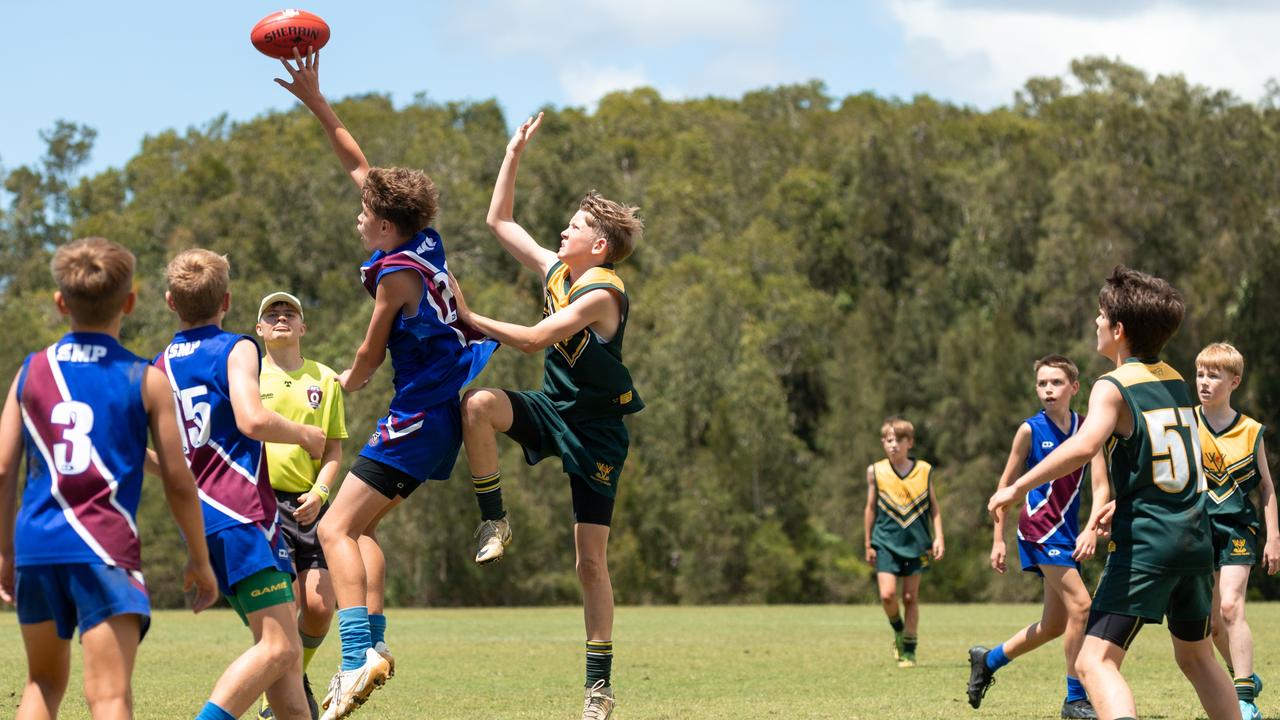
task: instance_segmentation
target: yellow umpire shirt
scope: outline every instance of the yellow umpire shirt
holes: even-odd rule
[[[331,368],[307,358],[297,371],[287,372],[273,365],[263,364],[260,376],[260,392],[263,406],[292,421],[323,428],[328,439],[346,439],[348,435],[345,425],[344,404],[336,373]],[[303,493],[311,489],[316,479],[322,463],[319,459],[312,459],[301,446],[266,442],[265,447],[271,486],[278,491]]]

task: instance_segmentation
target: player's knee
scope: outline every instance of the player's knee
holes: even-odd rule
[[[881,590],[879,593],[880,602],[885,605],[896,604],[897,600],[896,592],[892,590]]]
[[[262,649],[265,651],[267,662],[270,668],[270,676],[279,677],[291,671],[301,663],[302,651],[300,643],[284,637],[272,637],[264,636],[261,642]]]
[[[576,568],[579,579],[584,584],[592,584],[607,581],[609,577],[607,564],[603,558],[587,555],[583,555],[578,557]]]
[[[312,593],[307,596],[305,604],[302,609],[304,615],[311,625],[316,625],[323,624],[327,626],[331,621],[334,611],[333,603],[329,602],[318,593]]]
[[[918,594],[914,591],[904,590],[902,598],[904,606],[915,606],[918,602]]]
[[[497,399],[492,390],[485,388],[473,388],[464,393],[461,402],[461,418],[464,425],[472,426],[485,423],[491,414]]]
[[[1242,597],[1238,596],[1228,596],[1224,595],[1221,600],[1220,610],[1222,619],[1226,624],[1230,625],[1239,621],[1244,616],[1244,602]],[[1219,623],[1214,623],[1215,628]]]
[[[328,514],[321,519],[316,529],[318,539],[323,549],[327,549],[335,542],[339,541],[348,535],[347,529],[343,527],[338,518],[333,514]]]
[[[38,669],[29,669],[27,683],[36,687],[44,698],[51,700],[55,703],[62,698],[67,688],[69,679],[65,673],[55,672],[45,672]]]
[[[91,688],[86,684],[85,691],[85,698],[92,717],[132,717],[132,699],[130,689],[126,686],[105,686],[99,685]]]
[[[1039,627],[1041,633],[1050,638],[1055,638],[1065,634],[1067,623],[1066,617],[1050,617],[1041,620]]]

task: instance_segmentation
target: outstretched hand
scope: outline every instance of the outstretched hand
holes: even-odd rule
[[[293,49],[294,57],[292,63],[287,59],[281,58],[281,63],[291,79],[291,83],[279,78],[273,79],[276,83],[283,87],[305,104],[312,99],[322,97],[319,85],[318,69],[319,57],[319,51],[309,46],[306,56],[302,56],[296,47]]]
[[[538,128],[543,118],[543,113],[539,112],[537,116],[529,118],[521,124],[512,137],[507,147],[507,152],[511,154],[517,155],[521,154],[528,141],[532,139]]]

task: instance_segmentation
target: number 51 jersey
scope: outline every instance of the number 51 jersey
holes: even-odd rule
[[[173,391],[184,452],[195,479],[203,511],[206,536],[235,525],[257,523],[269,539],[273,539],[276,531],[277,503],[270,484],[262,443],[243,434],[237,426],[229,392],[228,359],[235,345],[243,340],[256,343],[250,338],[223,330],[215,325],[206,325],[177,332],[171,344],[156,358],[156,365],[167,375]]]
[[[21,509],[17,517],[15,537],[16,566],[83,563],[122,567],[136,574],[140,569],[140,548],[135,518],[140,496],[149,422],[141,393],[148,363],[105,334],[72,332],[45,350],[28,355],[20,371],[16,391],[23,422],[27,472]]]

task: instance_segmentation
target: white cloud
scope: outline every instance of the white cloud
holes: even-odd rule
[[[1008,103],[1029,76],[1065,74],[1071,60],[1092,54],[1118,58],[1152,74],[1183,74],[1193,83],[1228,89],[1249,100],[1261,96],[1265,81],[1275,73],[1274,38],[1280,27],[1280,6],[1252,2],[1233,6],[1179,2],[1136,3],[1124,12],[1081,13],[1079,8],[1037,6],[958,0],[890,0],[889,9],[903,28],[908,54],[904,64],[916,82],[929,92],[984,106]]]
[[[643,68],[637,66],[628,68],[596,65],[589,63],[577,63],[561,68],[559,75],[559,81],[569,104],[574,105],[592,106],[602,97],[610,92],[652,85]]]

